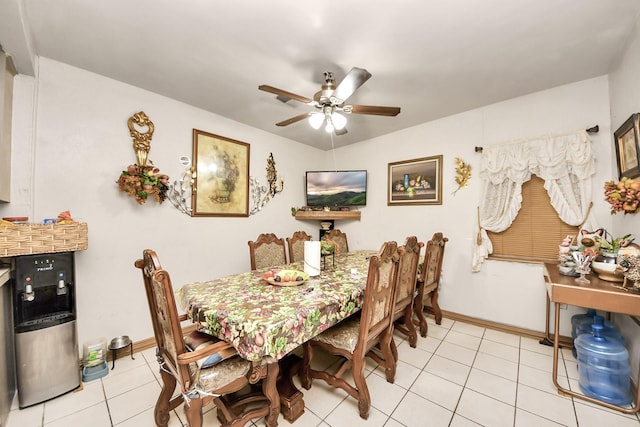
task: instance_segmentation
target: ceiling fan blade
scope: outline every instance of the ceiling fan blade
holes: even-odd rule
[[[304,113],[299,115],[298,115],[283,121],[276,123],[276,126],[286,126],[291,124],[302,120],[308,117],[309,117],[310,113]]]
[[[372,76],[367,70],[361,68],[353,67],[339,84],[333,92],[332,97],[336,99],[335,105],[340,105],[345,101],[363,84]]]
[[[274,94],[280,97],[288,98],[293,99],[306,104],[310,104],[314,101],[306,97],[267,85],[261,85],[257,88],[260,90]]]
[[[343,111],[347,113],[358,114],[376,115],[385,116],[395,116],[399,114],[401,110],[400,107],[371,106],[361,105],[354,105],[350,106],[344,106]]]

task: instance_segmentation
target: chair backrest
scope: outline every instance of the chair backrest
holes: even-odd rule
[[[335,250],[337,254],[343,254],[349,252],[348,245],[347,235],[338,229],[333,229],[328,232],[325,235],[327,239],[333,241],[336,245]]]
[[[184,342],[171,281],[169,274],[161,268],[156,254],[154,250],[144,249],[143,258],[136,261],[135,266],[141,269],[153,327],[159,354],[165,360],[165,367],[170,370],[182,386],[189,381],[190,376],[187,365],[178,366],[177,361],[178,355],[187,352]]]
[[[433,288],[437,287],[440,279],[445,246],[445,245],[449,238],[445,238],[441,232],[436,232],[427,243],[425,253],[425,257],[420,274],[419,281],[421,282],[420,286],[424,286],[425,289]]]
[[[311,237],[306,232],[302,231],[295,231],[290,239],[289,237],[286,238],[289,254],[289,262],[291,263],[304,260],[304,241],[311,241]]]
[[[395,312],[394,319],[396,320],[401,317],[403,312],[406,307],[412,305],[416,289],[416,278],[417,274],[421,248],[424,244],[418,241],[416,235],[407,237],[404,245],[398,249],[402,249],[398,266],[398,280],[396,290]]]
[[[399,254],[396,242],[386,242],[382,246],[378,254],[371,257],[369,263],[368,274],[360,320],[360,329],[356,351],[363,351],[362,358],[368,350],[369,344],[382,334],[392,329],[395,298],[395,289],[397,281]]]
[[[278,237],[272,233],[264,233],[259,235],[255,242],[249,241],[251,269],[253,270],[265,268],[273,266],[282,265],[286,264],[286,251],[284,239]]]

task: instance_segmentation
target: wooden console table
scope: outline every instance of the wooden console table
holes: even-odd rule
[[[627,290],[622,289],[617,283],[601,280],[594,275],[589,275],[590,285],[578,285],[573,277],[561,275],[558,270],[558,264],[545,263],[545,278],[548,302],[555,302],[555,319],[553,343],[553,370],[552,374],[553,382],[559,393],[563,395],[572,396],[628,414],[633,414],[638,412],[640,408],[640,393],[636,393],[635,403],[631,408],[627,408],[615,405],[566,389],[559,385],[557,378],[558,372],[559,336],[560,314],[560,305],[564,304],[635,316],[640,316],[640,294]],[[550,314],[550,304],[547,304],[547,322]],[[640,373],[638,380],[640,384]]]

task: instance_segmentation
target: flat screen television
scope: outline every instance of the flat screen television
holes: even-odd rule
[[[366,206],[367,174],[367,170],[350,170],[346,171],[306,171],[306,205],[312,207],[341,207]]]

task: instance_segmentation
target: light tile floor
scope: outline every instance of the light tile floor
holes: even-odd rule
[[[472,426],[522,426],[639,427],[638,415],[628,415],[557,394],[552,382],[552,348],[541,345],[535,340],[445,319],[439,327],[429,318],[429,333],[426,339],[420,338],[416,349],[412,349],[400,336],[396,337],[400,355],[395,384],[386,383],[383,372],[370,363],[367,367],[367,380],[373,402],[368,421],[359,418],[355,401],[340,390],[331,389],[321,381],[315,381],[310,391],[303,390],[306,407],[304,415],[295,422],[295,426],[348,427],[399,426],[463,427]],[[7,427],[107,427],[154,426],[153,409],[160,387],[155,350],[151,349],[116,361],[115,369],[103,378],[85,383],[83,389],[23,410],[17,409],[17,400],[8,418]],[[576,390],[578,386],[577,364],[570,351],[563,348],[559,380],[564,386]],[[212,405],[205,408],[204,424],[210,427],[219,425]],[[172,413],[169,427],[184,426],[183,413],[179,410]],[[286,426],[290,424],[280,416],[278,425]],[[254,426],[264,426],[263,420],[257,420]]]

